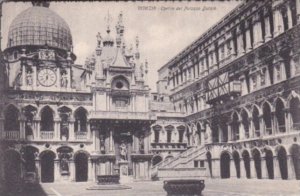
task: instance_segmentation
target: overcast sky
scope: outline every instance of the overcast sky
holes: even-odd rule
[[[135,45],[135,37],[139,35],[140,45],[141,59],[147,59],[149,64],[149,84],[152,90],[156,92],[157,70],[191,43],[229,12],[242,1],[233,1],[221,2],[125,2],[51,2],[50,8],[61,16],[68,23],[72,33],[74,48],[74,52],[77,56],[76,64],[83,64],[86,57],[90,55],[94,50],[96,46],[96,36],[97,32],[101,33],[103,38],[106,34],[106,23],[104,19],[109,11],[112,18],[111,27],[113,35],[115,34],[115,26],[120,12],[123,11],[123,22],[125,26],[125,40],[127,46]],[[29,2],[25,3],[21,2],[11,2],[3,4],[2,29],[2,49],[5,49],[7,45],[7,38],[9,26],[14,18],[22,11],[33,5]],[[144,10],[149,7],[151,10]]]

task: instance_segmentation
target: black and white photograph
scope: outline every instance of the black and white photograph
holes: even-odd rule
[[[282,0],[172,1],[62,1],[24,1],[0,0],[0,196],[202,196],[293,196],[300,195],[300,0]]]

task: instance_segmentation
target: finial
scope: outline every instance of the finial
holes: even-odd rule
[[[136,36],[136,48],[140,47],[139,46],[139,38],[140,37]]]
[[[97,35],[96,35],[98,43],[98,47],[100,47],[102,39],[100,32],[99,31]]]
[[[122,26],[123,24],[123,15],[122,11],[121,11],[118,17],[119,21],[118,19],[118,25]]]
[[[107,33],[110,33],[110,23],[112,22],[112,18],[109,12],[109,9],[107,14],[108,15],[104,18],[107,24]]]

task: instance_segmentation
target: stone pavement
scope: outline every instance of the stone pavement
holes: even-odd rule
[[[222,196],[249,196],[258,195],[283,196],[287,195],[296,196],[300,195],[300,181],[274,180],[261,180],[253,179],[249,180],[231,179],[226,180],[214,179],[208,179],[204,182],[206,186],[203,192],[203,196],[211,196],[215,195]],[[137,182],[125,184],[132,187],[132,189],[122,190],[87,190],[85,189],[95,184],[90,182],[84,183],[46,183],[40,185],[42,186],[25,192],[13,195],[20,196],[89,196],[141,196],[139,195],[148,196],[167,196],[163,188],[163,181],[157,181],[155,182]],[[9,196],[9,194],[5,193],[0,196]]]

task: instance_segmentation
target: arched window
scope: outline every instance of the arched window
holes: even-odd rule
[[[5,112],[5,118],[4,127],[5,131],[18,131],[20,130],[19,117],[19,112],[17,108],[11,105],[9,106],[8,106]]]
[[[160,132],[162,128],[162,127],[158,125],[154,127],[153,126],[154,134],[154,141],[155,143],[159,143],[160,137]]]
[[[234,113],[232,117],[232,125],[231,125],[233,137],[232,139],[235,140],[239,140],[239,118],[237,114],[238,113]]]
[[[271,135],[272,133],[271,117],[271,109],[269,104],[265,103],[264,102],[263,109],[263,118],[265,126],[266,134]]]
[[[54,131],[54,121],[53,112],[49,106],[44,107],[41,113],[41,131]]]
[[[281,11],[283,23],[284,31],[288,30],[289,26],[289,22],[288,21],[289,19],[287,15],[287,11],[286,7],[282,7]]]
[[[293,130],[300,130],[300,103],[299,98],[292,98],[290,101],[290,110],[292,121],[292,126]]]
[[[177,142],[182,143],[183,141],[183,140],[185,128],[184,126],[181,126],[177,127],[177,128],[179,136],[179,141]]]
[[[246,111],[244,109],[241,114],[242,122],[244,129],[245,133],[245,137],[248,138],[249,138],[249,124],[248,115]]]
[[[87,111],[85,110],[86,109],[80,108],[75,111],[75,122],[74,126],[75,128],[75,132],[86,132],[87,130]]]
[[[277,121],[277,124],[279,132],[284,132],[286,131],[285,126],[285,116],[284,105],[282,101],[280,100],[279,99],[276,103],[275,113]]]
[[[32,140],[33,134],[33,119],[37,111],[37,109],[32,106],[29,105],[24,108],[25,122],[25,132],[26,138],[30,140],[31,138]]]
[[[255,131],[255,136],[258,137],[260,136],[260,127],[259,116],[259,112],[256,106],[255,108],[254,106],[252,114],[252,119]]]
[[[165,128],[165,129],[167,133],[167,142],[170,143],[172,142],[172,133],[174,129],[174,127],[172,126],[168,126],[166,127]]]

